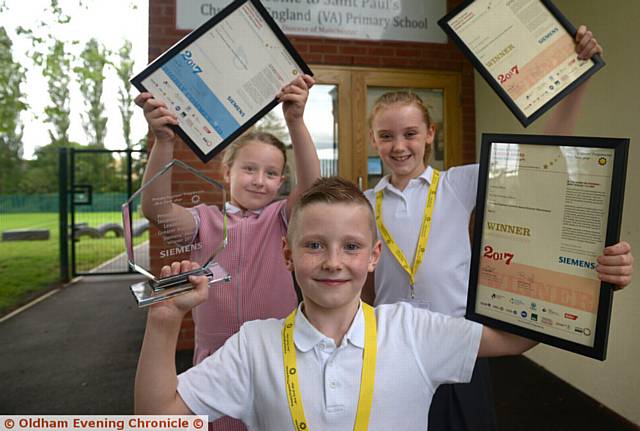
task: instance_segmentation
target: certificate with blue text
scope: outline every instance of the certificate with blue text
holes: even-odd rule
[[[164,103],[177,117],[180,124],[174,129],[204,163],[208,161],[277,105],[275,97],[281,88],[301,74],[311,74],[310,70],[258,0],[237,0],[188,35],[159,57],[131,81],[139,90],[149,92]]]
[[[623,199],[628,145],[628,139],[509,135],[483,135],[482,150],[467,312],[467,317],[520,335],[598,359],[605,357],[613,288],[598,279],[597,260],[605,246],[618,242]]]

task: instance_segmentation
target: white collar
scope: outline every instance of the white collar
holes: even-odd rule
[[[302,352],[306,352],[312,349],[318,344],[328,338],[313,326],[307,319],[301,309],[302,304],[300,304],[297,310],[295,324],[294,341],[297,348]],[[360,304],[357,313],[350,327],[343,338],[358,348],[364,349],[365,331],[365,327],[364,316],[361,303]]]
[[[378,182],[374,188],[374,193],[377,193],[382,190],[387,189],[401,193],[394,185],[390,182],[391,174],[387,174]],[[422,179],[425,183],[430,185],[433,177],[433,168],[429,165],[416,179]]]
[[[233,203],[229,202],[225,202],[225,209],[228,214],[233,214],[244,211],[242,209],[234,205]],[[263,210],[263,208],[258,208],[260,209],[250,210],[246,210],[249,212],[258,215],[260,215]]]

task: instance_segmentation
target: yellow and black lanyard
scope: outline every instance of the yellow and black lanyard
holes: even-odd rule
[[[354,427],[354,431],[367,431],[371,409],[375,375],[377,346],[376,323],[374,308],[362,302],[362,308],[365,321],[365,338],[359,399]],[[284,363],[285,383],[290,413],[295,431],[309,431],[309,426],[305,416],[299,383],[294,340],[294,327],[297,308],[286,318],[282,332],[282,347]]]
[[[410,295],[411,299],[415,299],[415,277],[419,267],[423,259],[428,240],[433,211],[439,180],[440,172],[434,169],[431,184],[428,193],[419,238],[416,248],[412,267],[411,268],[402,250],[397,244],[384,224],[382,216],[383,189],[376,193],[376,223],[382,237],[388,248],[393,255],[404,270],[408,273],[410,281]]]

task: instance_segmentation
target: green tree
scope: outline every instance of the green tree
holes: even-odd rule
[[[4,27],[0,27],[0,193],[11,193],[19,190],[18,180],[21,176],[23,167],[22,160],[23,147],[22,140],[24,126],[20,119],[20,115],[27,107],[21,87],[22,83],[25,79],[26,72],[24,68],[13,60],[12,43]]]
[[[67,142],[57,141],[36,148],[34,152],[34,159],[25,161],[26,165],[25,173],[21,181],[21,190],[25,193],[54,193],[58,191],[58,186],[59,170],[58,163],[59,159],[58,152],[58,148],[65,147],[83,148],[77,143],[66,141]]]
[[[47,78],[48,84],[48,90],[51,102],[45,109],[46,120],[52,126],[49,131],[50,143],[57,143],[66,144],[69,140],[68,131],[70,124],[70,97],[69,86],[71,78],[71,63],[73,56],[65,50],[65,45],[61,40],[56,40],[50,47],[42,65],[43,68],[42,73]]]
[[[112,64],[120,81],[118,92],[118,101],[122,124],[122,131],[125,145],[127,149],[133,149],[134,145],[131,135],[131,121],[133,114],[134,99],[131,93],[132,86],[129,80],[133,74],[134,62],[131,57],[132,45],[130,41],[126,40],[118,51],[116,60]],[[117,166],[120,168],[119,174],[126,183],[128,166],[124,157]],[[136,184],[136,171],[140,162],[139,158],[134,158],[132,165],[134,181]],[[139,154],[134,154],[134,156],[139,156]],[[136,144],[140,145],[140,141]]]
[[[127,148],[132,148],[131,135],[131,119],[133,115],[133,97],[131,94],[131,84],[129,80],[133,72],[134,62],[131,57],[132,43],[127,40],[120,49],[118,53],[118,57],[119,61],[114,65],[117,75],[120,80],[121,85],[118,90],[118,96],[119,110],[121,115],[124,140]]]
[[[107,120],[104,103],[102,102],[103,86],[105,79],[105,68],[110,63],[109,58],[111,53],[93,37],[86,44],[80,55],[81,65],[73,68],[84,99],[84,106],[85,112],[81,115],[84,130],[88,140],[87,148],[100,150],[105,149],[104,140],[105,142]],[[95,191],[110,191],[121,187],[121,172],[119,160],[114,158],[109,154],[105,153],[85,158],[89,166],[87,169],[82,169],[82,176],[86,176],[83,181],[93,186]]]
[[[39,193],[57,191],[58,165],[58,148],[79,145],[69,142],[68,132],[70,121],[70,103],[69,86],[71,79],[71,64],[74,58],[72,54],[67,51],[65,43],[54,36],[51,31],[51,24],[65,25],[70,22],[70,16],[64,13],[57,0],[51,0],[49,7],[44,9],[43,19],[34,29],[30,28],[18,27],[17,33],[31,41],[31,49],[27,54],[47,80],[48,91],[50,100],[44,111],[49,130],[50,143],[37,147],[34,153],[34,159],[25,161],[25,171],[21,178],[20,187],[23,192]],[[51,16],[53,20],[45,17]],[[72,44],[78,43],[71,40]]]
[[[108,62],[109,51],[94,38],[92,38],[87,43],[80,56],[83,65],[74,68],[81,91],[84,97],[84,101],[85,113],[82,115],[83,127],[88,138],[90,147],[97,148],[104,148],[104,141],[106,134],[106,130],[107,118],[105,114],[105,107],[102,101],[103,89],[103,85],[105,78],[104,70]]]
[[[134,147],[143,151],[140,153],[134,154],[132,162],[132,174],[133,190],[139,189],[142,185],[142,180],[147,161],[148,151],[148,135],[146,135],[138,141]]]

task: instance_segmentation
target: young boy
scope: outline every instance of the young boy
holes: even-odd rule
[[[371,207],[364,195],[350,182],[336,178],[326,178],[317,181],[295,204],[283,249],[288,268],[294,272],[302,292],[303,302],[285,322],[276,319],[248,322],[217,351],[199,365],[176,377],[174,354],[180,323],[184,314],[207,298],[207,280],[201,276],[190,279],[198,287],[189,293],[150,307],[135,385],[135,409],[137,414],[207,414],[211,420],[226,415],[241,419],[250,430],[346,430],[359,429],[385,430],[400,426],[404,429],[426,429],[428,406],[435,390],[441,383],[464,382],[470,380],[476,356],[495,356],[519,354],[531,348],[535,342],[458,318],[453,318],[413,307],[404,303],[378,306],[375,310],[360,301],[360,293],[368,273],[374,270],[381,252]],[[184,261],[163,269],[165,276],[191,269],[192,263]]]

